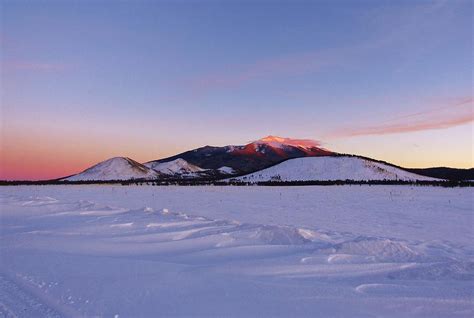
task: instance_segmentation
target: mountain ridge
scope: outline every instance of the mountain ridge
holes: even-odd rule
[[[337,153],[323,148],[319,142],[308,139],[296,139],[274,136],[270,135],[243,145],[213,146],[208,145],[180,153],[170,157],[149,161],[142,164],[127,157],[116,157],[105,160],[77,174],[55,180],[77,181],[92,180],[100,181],[141,179],[146,180],[178,180],[182,179],[203,180],[219,180],[229,178],[235,178],[264,170],[296,158],[318,158],[325,157],[334,158],[347,157],[365,160],[373,165],[381,164],[388,167],[402,170],[408,173],[419,175],[421,180],[427,177],[459,181],[466,180],[474,180],[474,169],[461,169],[441,167],[421,169],[406,168],[384,161],[358,155]],[[339,159],[329,160],[334,163]]]

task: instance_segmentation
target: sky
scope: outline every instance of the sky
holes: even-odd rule
[[[141,162],[157,159],[206,145],[244,144],[268,135],[318,140],[326,148],[334,151],[364,155],[407,167],[446,166],[464,168],[473,167],[473,4],[470,0],[426,1],[343,0],[333,1],[190,1],[44,1],[0,0],[0,32],[1,146],[0,179],[33,180],[61,177],[76,173],[97,162],[116,156],[127,156]]]

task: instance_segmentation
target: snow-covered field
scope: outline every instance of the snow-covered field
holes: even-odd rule
[[[472,317],[474,313],[474,254],[473,191],[469,188],[446,188],[399,186],[265,187],[161,187],[143,186],[75,185],[71,186],[24,186],[0,188],[1,227],[0,232],[0,316],[14,317],[69,316],[142,317],[170,316],[303,317]]]

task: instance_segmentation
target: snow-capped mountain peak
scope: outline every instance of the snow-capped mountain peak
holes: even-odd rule
[[[244,145],[229,145],[220,147],[212,146],[207,146],[188,151],[169,157],[148,162],[146,165],[155,169],[153,164],[158,164],[164,162],[169,162],[178,159],[182,159],[211,173],[212,171],[222,175],[221,167],[227,167],[232,168],[235,174],[248,173],[263,169],[284,160],[292,158],[315,156],[326,156],[334,153],[321,147],[317,141],[305,139],[294,139],[275,136],[268,136],[266,137]],[[207,172],[206,178],[210,177]]]
[[[270,136],[265,137],[253,142],[255,144],[260,145],[262,144],[270,146],[274,148],[284,148],[285,146],[289,146],[307,149],[316,148],[320,148],[320,143],[317,141],[309,139],[295,139],[283,137],[268,135]]]

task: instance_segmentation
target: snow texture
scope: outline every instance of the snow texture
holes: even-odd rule
[[[65,316],[144,317],[168,316],[301,317],[472,317],[474,313],[472,290],[474,279],[472,189],[400,186],[268,187],[174,187],[89,185],[63,186],[17,186],[0,188],[0,317],[61,317]]]

